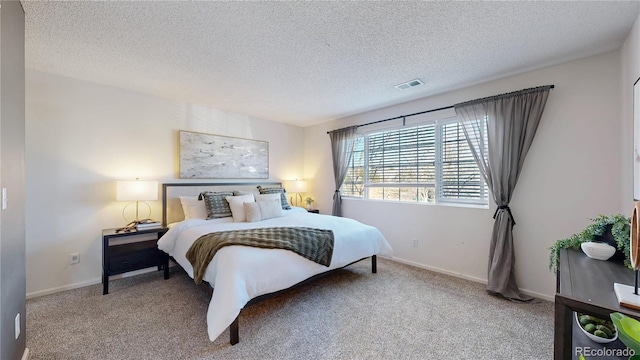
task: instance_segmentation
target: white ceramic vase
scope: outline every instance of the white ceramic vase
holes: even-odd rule
[[[589,257],[594,259],[603,260],[607,260],[613,256],[616,252],[616,248],[608,244],[600,242],[585,242],[581,244],[582,251]]]

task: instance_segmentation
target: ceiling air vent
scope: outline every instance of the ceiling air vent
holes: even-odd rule
[[[414,79],[401,84],[395,85],[395,87],[402,90],[418,86],[425,84],[419,79]]]

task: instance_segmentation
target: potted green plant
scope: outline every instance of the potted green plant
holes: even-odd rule
[[[611,216],[601,215],[594,219],[590,219],[594,222],[588,226],[582,231],[568,238],[559,240],[550,249],[549,268],[553,271],[557,271],[559,264],[559,255],[561,249],[579,249],[582,243],[592,241],[606,241],[607,236],[613,238],[611,245],[617,248],[617,251],[621,253],[624,260],[625,266],[631,268],[630,261],[630,218],[621,214],[609,215]]]
[[[307,205],[307,209],[310,210],[311,210],[312,206],[311,205],[314,201],[315,200],[311,197],[307,197],[305,200],[305,201]]]

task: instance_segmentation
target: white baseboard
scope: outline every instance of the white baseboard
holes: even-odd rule
[[[26,300],[55,293],[74,289],[101,283],[101,278],[96,278],[98,279],[93,279],[88,281],[71,284],[58,287],[41,290],[29,293],[26,294]]]
[[[26,295],[27,299],[43,296],[55,293],[79,288],[83,287],[102,283],[102,277],[86,281],[62,286],[28,293]],[[110,281],[119,279],[151,272],[158,271],[156,267],[149,268],[133,271],[127,273],[116,275],[110,276]],[[171,268],[173,264],[170,264],[170,268]]]
[[[486,284],[488,280],[460,273],[452,272],[452,271],[395,257],[384,257],[385,259],[432,271],[443,274],[476,282]],[[74,289],[101,283],[101,278],[98,278],[87,281],[63,286],[54,288],[47,289],[26,294],[26,298],[28,299]],[[111,280],[115,280],[150,272],[157,270],[154,268],[149,268],[109,277]],[[519,289],[523,294],[552,302],[554,302],[554,298],[555,297],[525,289]],[[176,265],[170,262],[170,268]]]
[[[545,294],[540,293],[525,289],[519,289],[521,293],[533,297],[548,301],[553,303],[555,301],[555,297],[554,295],[552,296]]]
[[[23,355],[21,359],[22,360],[28,360],[29,354],[29,349],[27,348],[25,348]]]
[[[468,280],[484,284],[487,284],[487,279],[484,279],[460,273],[454,272],[448,270],[419,263],[412,261],[407,260],[400,258],[394,257],[392,258],[387,258],[390,260],[428,270],[447,275]],[[521,288],[520,292],[526,295],[541,299],[552,302],[554,302],[554,297],[549,295],[536,292]]]

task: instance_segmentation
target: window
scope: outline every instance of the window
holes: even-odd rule
[[[433,203],[459,203],[488,204],[488,191],[470,150],[461,125],[456,119],[446,119],[422,125],[372,133],[359,137],[356,141],[352,158],[341,191],[343,196],[370,199],[406,202]],[[486,130],[483,138],[486,143]]]
[[[341,188],[342,196],[363,197],[364,191],[364,176],[365,172],[364,163],[365,165],[364,158],[365,154],[364,149],[364,137],[360,137],[355,140],[353,155],[346,174],[344,182]]]

